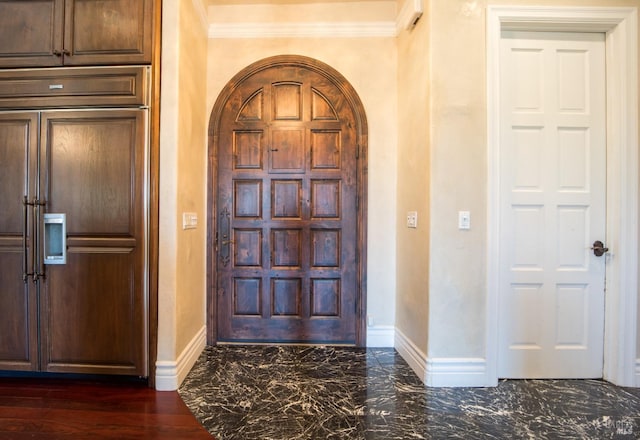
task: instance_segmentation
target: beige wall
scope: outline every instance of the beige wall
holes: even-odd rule
[[[160,172],[160,217],[158,361],[174,362],[205,324],[206,240],[206,146],[207,122],[206,96],[203,92],[206,88],[206,62],[207,40],[206,26],[192,0],[181,0],[173,2],[163,2],[163,43]],[[182,212],[195,212],[198,216],[198,228],[190,230],[182,230]]]
[[[484,6],[481,1],[431,0],[429,25],[431,32],[431,192],[430,282],[429,357],[484,357],[484,308],[486,297],[486,267],[484,258],[486,242],[486,202],[487,171],[486,155],[485,46]],[[459,210],[471,211],[471,229],[466,232],[457,229],[457,214]]]
[[[397,228],[396,316],[395,327],[425,355],[427,351],[428,336],[429,284],[430,189],[430,136],[429,121],[430,117],[429,74],[429,33],[428,10],[412,30],[401,32],[398,38],[398,135]],[[418,227],[412,230],[406,226],[406,216],[408,211],[416,211],[418,215]]]
[[[431,103],[432,107],[431,124],[432,135],[431,154],[431,209],[429,337],[429,357],[441,358],[454,357],[485,357],[485,339],[486,265],[487,225],[485,220],[487,212],[486,72],[485,15],[487,4],[540,5],[560,6],[557,0],[503,0],[489,2],[485,0],[431,0],[430,25],[431,31]],[[562,6],[629,6],[640,7],[640,0],[564,0]],[[471,210],[472,230],[463,232],[457,230],[457,210]]]
[[[368,298],[367,311],[372,317],[376,326],[384,325],[391,326],[395,324],[395,276],[396,180],[397,111],[396,46],[394,38],[379,38],[317,39],[313,38],[279,39],[212,39],[209,44],[208,109],[210,114],[217,96],[232,76],[250,64],[265,57],[286,54],[293,54],[311,57],[330,65],[347,78],[358,94],[363,103],[367,116],[369,131],[368,268]]]
[[[180,26],[182,30],[180,42],[179,128],[177,206],[178,222],[177,279],[177,337],[176,343],[179,353],[204,325],[205,310],[206,260],[206,152],[208,119],[206,113],[206,96],[203,92],[207,81],[207,68],[206,57],[208,41],[205,28],[200,25],[200,17],[194,8],[192,0],[181,0],[182,8],[180,15]],[[180,221],[182,212],[196,212],[200,223],[195,230],[182,230]]]
[[[216,5],[209,7],[209,15],[212,22],[221,23],[231,23],[235,22],[250,23],[259,23],[263,22],[274,23],[293,23],[316,22],[330,23],[341,22],[370,22],[395,20],[396,14],[396,6],[394,0],[349,1],[345,2],[333,1],[300,2],[282,1],[256,1],[244,3],[232,1],[223,2],[215,0],[209,2]]]
[[[205,57],[202,40],[205,34],[193,12],[191,0],[165,1],[163,47],[160,248],[160,299],[159,360],[173,360],[204,323],[205,267],[206,125],[218,94],[235,73],[257,60],[273,55],[296,54],[312,57],[331,65],[348,79],[364,103],[369,127],[368,297],[367,313],[373,317],[374,325],[394,326],[431,358],[485,358],[486,249],[487,243],[486,39],[485,27],[487,0],[424,0],[426,13],[412,32],[404,31],[396,38],[356,38],[210,39]],[[278,2],[285,10],[263,5],[258,17],[255,4],[236,8],[217,0],[208,9],[209,22],[284,21],[389,21],[396,16],[395,2],[314,2],[307,8],[284,1]],[[640,0],[565,0],[563,6],[640,6]],[[187,210],[198,212],[201,226],[195,231],[181,231],[180,213]],[[496,0],[492,4],[558,5],[558,0]],[[470,210],[472,227],[468,232],[457,230],[457,211]],[[418,229],[406,228],[406,211],[419,211]],[[206,103],[202,102],[204,82],[207,90]],[[208,64],[205,75],[202,63],[206,58]]]

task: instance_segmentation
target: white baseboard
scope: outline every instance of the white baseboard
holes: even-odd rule
[[[427,363],[426,370],[426,378],[425,383],[431,387],[484,387],[493,385],[487,383],[487,370],[486,360],[482,358],[430,358]]]
[[[635,387],[636,387],[640,388],[640,358],[638,358],[637,360],[636,358],[635,375]]]
[[[178,357],[177,361],[156,361],[156,390],[161,391],[172,391],[177,390],[191,369],[206,346],[206,326],[203,326],[189,343]]]
[[[486,360],[481,358],[429,358],[403,333],[399,329],[395,329],[395,347],[398,352],[425,384],[430,387],[482,387],[496,385],[487,383]]]
[[[396,328],[395,331],[395,344],[394,346],[396,350],[400,355],[409,365],[424,383],[426,376],[427,357],[403,332]]]
[[[373,326],[371,327],[367,327],[366,344],[367,347],[394,347],[394,342],[395,326]]]

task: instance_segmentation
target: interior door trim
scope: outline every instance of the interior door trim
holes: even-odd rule
[[[607,236],[605,242],[615,251],[608,261],[606,274],[604,379],[621,386],[640,386],[640,375],[636,374],[637,311],[638,205],[638,73],[637,8],[535,7],[490,6],[487,11],[487,99],[488,191],[487,302],[485,319],[486,353],[485,385],[497,385],[498,328],[497,323],[499,242],[499,179],[498,166],[500,158],[499,129],[499,62],[499,46],[502,30],[581,32],[586,30],[605,33],[607,92]]]
[[[235,90],[246,80],[258,72],[275,67],[287,66],[298,67],[313,71],[325,77],[341,91],[354,113],[356,122],[356,138],[359,151],[359,158],[357,162],[357,196],[359,201],[357,209],[357,231],[356,306],[356,346],[366,347],[366,278],[367,256],[366,248],[367,230],[368,131],[364,106],[355,90],[343,75],[330,66],[312,58],[296,55],[281,55],[263,59],[248,66],[235,75],[226,85],[219,95],[211,113],[208,132],[207,213],[207,343],[215,346],[217,340],[217,296],[216,261],[217,257],[214,247],[217,228],[217,190],[217,174],[218,136],[222,115],[227,102]]]

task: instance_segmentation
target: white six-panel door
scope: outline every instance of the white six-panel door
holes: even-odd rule
[[[500,143],[502,147],[500,161],[500,248],[498,376],[502,378],[602,378],[603,366],[605,257],[596,257],[590,248],[596,240],[605,241],[606,194],[605,53],[604,34],[586,33],[505,32],[501,39],[500,93],[501,97]]]

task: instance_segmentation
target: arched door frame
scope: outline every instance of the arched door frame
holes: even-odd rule
[[[275,67],[288,66],[304,68],[315,72],[325,77],[340,90],[349,104],[355,116],[356,126],[356,139],[358,151],[357,170],[357,191],[358,199],[357,214],[356,275],[357,282],[356,329],[356,346],[366,346],[366,271],[367,261],[366,244],[367,233],[368,129],[365,111],[359,96],[349,82],[337,71],[330,66],[312,58],[296,55],[281,55],[263,59],[252,64],[240,71],[228,82],[219,95],[211,113],[208,132],[207,217],[207,343],[213,345],[217,342],[217,280],[216,265],[217,257],[216,245],[217,229],[217,197],[218,167],[219,131],[223,112],[227,102],[234,92],[246,80],[258,72]]]

